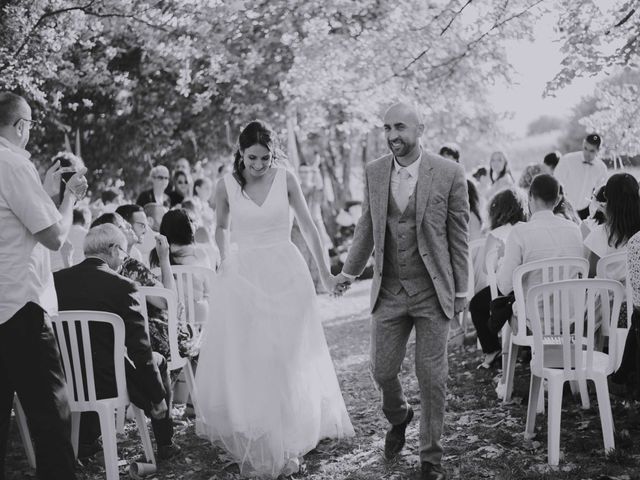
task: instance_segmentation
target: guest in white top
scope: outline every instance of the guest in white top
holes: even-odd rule
[[[565,194],[571,204],[577,211],[581,219],[586,219],[589,213],[588,208],[591,195],[594,189],[604,183],[607,177],[607,167],[598,157],[601,144],[601,137],[597,134],[589,134],[584,138],[582,151],[571,152],[562,156],[554,172],[555,176],[564,188]]]
[[[520,265],[538,260],[560,257],[584,257],[581,232],[577,224],[553,214],[553,210],[559,199],[560,185],[554,177],[548,174],[542,174],[534,178],[529,191],[529,207],[532,215],[528,222],[515,225],[507,238],[503,260],[497,272],[497,284],[499,291],[505,294],[513,291],[513,283],[512,278],[514,270]],[[524,279],[524,290],[525,294],[530,286],[539,284],[541,279],[538,271]]]
[[[91,217],[91,213],[88,207],[76,207],[73,211],[73,222],[71,226],[66,240],[60,250],[51,252],[51,270],[54,272],[78,264],[84,260],[84,240],[87,233]]]
[[[605,223],[594,227],[585,239],[584,244],[588,251],[590,266],[590,276],[595,276],[597,263],[602,257],[621,251],[625,251],[627,242],[640,228],[640,195],[638,183],[634,177],[627,173],[619,173],[611,176],[607,182],[604,192],[606,203]],[[615,278],[624,279],[626,269],[622,268],[617,272],[611,272]]]
[[[484,359],[478,368],[489,368],[501,351],[501,347],[497,333],[490,330],[489,325],[491,293],[486,278],[486,260],[488,255],[495,251],[504,253],[504,245],[513,225],[526,221],[526,215],[524,207],[524,200],[515,189],[510,188],[501,191],[494,196],[489,204],[488,215],[491,228],[482,251],[478,256],[478,263],[474,270],[482,273],[477,280],[477,292],[470,301],[469,310],[474,325],[484,354]]]
[[[596,226],[604,224],[606,219],[605,215],[606,205],[606,198],[604,193],[605,189],[605,184],[594,190],[594,191],[591,197],[588,209],[589,209],[589,216],[581,222],[580,226],[583,237],[585,239]]]
[[[491,186],[487,193],[487,198],[491,198],[498,192],[503,189],[513,186],[515,183],[509,167],[508,161],[505,154],[501,151],[497,151],[492,153],[490,160],[489,178],[491,182]]]

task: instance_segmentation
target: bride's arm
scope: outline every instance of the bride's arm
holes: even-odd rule
[[[228,196],[223,178],[217,183],[215,197],[215,202],[217,214],[216,220],[215,239],[220,255],[220,261],[222,262],[225,258],[228,250],[229,240],[229,207]]]
[[[330,270],[325,259],[324,248],[321,238],[310,213],[299,183],[293,174],[287,171],[287,186],[289,202],[293,210],[302,234],[313,255],[319,270],[322,279],[326,287],[331,287],[330,283],[332,278]]]

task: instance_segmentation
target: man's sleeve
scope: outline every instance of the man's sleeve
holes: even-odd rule
[[[356,226],[352,243],[347,256],[343,269],[343,273],[350,278],[354,278],[362,274],[373,251],[374,245],[373,230],[369,195],[367,170],[365,167],[364,184],[364,195],[362,209],[362,214]]]
[[[451,189],[449,193],[447,219],[447,232],[449,251],[451,262],[455,288],[456,297],[461,298],[467,297],[469,277],[469,230],[468,226],[469,220],[469,205],[467,184],[464,173],[461,167],[456,169]]]
[[[25,163],[9,170],[1,181],[3,195],[10,209],[29,231],[33,234],[37,233],[59,222],[62,218],[55,205],[42,186],[35,170],[31,165]]]
[[[149,394],[151,401],[155,404],[159,403],[165,398],[165,392],[158,369],[153,360],[153,356],[148,334],[145,327],[145,320],[142,314],[139,297],[139,293],[133,282],[127,284],[127,290],[124,297],[126,303],[120,314],[124,321],[125,327],[125,342],[127,351],[127,355],[134,364],[136,369],[141,372],[140,378],[144,383],[143,390]]]

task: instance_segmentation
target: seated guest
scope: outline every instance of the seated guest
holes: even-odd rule
[[[170,176],[169,171],[164,165],[157,165],[151,169],[150,176],[152,184],[152,188],[141,192],[136,201],[137,204],[144,207],[147,203],[157,203],[169,208],[171,207],[174,201],[165,191],[169,185]]]
[[[88,230],[91,214],[87,207],[76,207],[73,209],[73,217],[71,226],[66,240],[60,250],[51,252],[50,256],[51,260],[51,268],[52,272],[80,263],[84,259],[83,246],[84,238]]]
[[[147,218],[142,207],[140,205],[132,204],[118,206],[115,213],[119,214],[131,227],[135,235],[136,240],[134,245],[132,245],[128,253],[132,257],[146,265],[150,264],[149,263],[148,257],[145,259],[138,247],[143,243],[144,236],[148,229]]]
[[[483,248],[479,256],[479,271],[484,271],[485,275],[477,282],[478,291],[470,301],[469,309],[485,358],[478,368],[489,368],[494,360],[501,354],[501,347],[497,333],[491,331],[488,326],[490,312],[489,308],[491,297],[491,292],[486,280],[486,257],[493,252],[504,252],[504,245],[509,234],[515,224],[526,221],[526,216],[523,200],[515,189],[511,188],[500,191],[492,198],[489,205],[488,213],[490,225],[490,230]]]
[[[522,189],[528,192],[531,183],[536,176],[543,173],[551,173],[550,169],[544,164],[539,164],[533,163],[526,166],[518,181],[518,186]]]
[[[448,143],[443,145],[439,151],[439,155],[443,157],[451,160],[459,164],[460,156],[460,148],[457,144],[453,143]]]
[[[625,345],[618,345],[618,348],[625,348],[620,366],[616,372],[610,377],[612,381],[619,384],[626,384],[631,390],[631,395],[633,399],[640,400],[640,288],[640,231],[631,237],[627,244],[627,269],[628,275],[627,280],[631,285],[633,300],[633,313],[631,323],[631,327],[628,333]]]
[[[54,279],[60,310],[96,310],[118,314],[124,320],[126,352],[125,367],[128,392],[132,403],[145,411],[151,418],[159,459],[168,459],[179,453],[180,448],[172,442],[173,426],[169,408],[171,404],[171,386],[165,358],[158,353],[152,351],[145,328],[145,321],[140,308],[138,291],[135,283],[116,273],[121,266],[125,256],[127,241],[123,233],[113,225],[105,224],[91,228],[86,237],[84,245],[85,260],[77,265],[54,273]],[[109,327],[95,324],[92,328],[92,351],[97,398],[106,398],[115,395],[115,380],[113,368],[113,337],[109,332]],[[80,456],[93,454],[100,450],[98,439],[100,432],[98,417],[95,412],[82,413],[80,429]]]
[[[597,263],[600,258],[613,253],[626,250],[626,243],[640,228],[640,196],[638,184],[635,178],[627,173],[618,173],[611,176],[606,183],[604,193],[606,199],[605,216],[605,222],[593,228],[584,240],[584,244],[588,252],[590,264],[590,276],[595,276]],[[625,269],[621,268],[614,277],[623,279],[625,275]]]
[[[544,156],[543,162],[551,171],[551,173],[553,173],[560,160],[560,153],[558,152],[551,152]]]
[[[192,199],[199,211],[200,217],[202,220],[202,225],[211,232],[213,232],[215,227],[216,218],[214,210],[211,207],[209,202],[213,192],[213,186],[210,180],[206,178],[202,178],[195,181],[193,192],[194,194]]]
[[[554,207],[553,212],[554,214],[573,222],[580,226],[581,220],[578,214],[566,197],[564,193],[562,185],[560,185],[560,198],[556,206]]]
[[[497,287],[500,292],[507,294],[513,291],[513,283],[512,278],[514,270],[520,265],[538,260],[560,257],[583,257],[582,237],[578,225],[553,213],[554,208],[560,199],[560,185],[554,177],[548,174],[541,174],[534,178],[529,190],[529,207],[531,216],[528,222],[515,225],[507,238],[503,260],[497,271]],[[523,280],[525,296],[529,287],[540,283],[541,279],[540,274],[536,272]]]
[[[161,275],[159,279],[140,261],[128,256],[123,260],[119,274],[135,282],[137,287],[163,287],[175,291],[175,283],[169,260],[169,247],[166,237],[157,233],[155,240],[155,249],[159,258],[157,265],[160,269]],[[149,320],[149,332],[152,349],[161,354],[166,358],[170,358],[170,352],[167,325],[167,304],[162,298],[148,297],[147,308]],[[129,244],[134,237],[131,226],[119,214],[105,214],[94,221],[93,226],[104,224],[113,224],[124,234]],[[185,338],[186,332],[179,331],[179,341],[184,342],[189,338]]]
[[[143,237],[142,242],[138,247],[143,257],[145,265],[149,266],[149,255],[151,251],[155,246],[157,234],[159,230],[162,218],[168,210],[162,205],[155,203],[150,203],[144,206],[144,211],[147,221],[148,227]]]
[[[113,213],[120,204],[121,200],[120,192],[116,189],[112,188],[108,188],[101,192],[100,198],[102,205],[99,213]]]
[[[593,191],[590,201],[589,207],[589,216],[581,222],[580,226],[583,237],[585,239],[596,226],[605,224],[606,197],[605,199],[605,185],[603,185]]]
[[[479,192],[483,199],[487,197],[487,191],[491,188],[491,183],[489,179],[489,173],[486,167],[480,166],[475,169],[471,175],[475,181]]]

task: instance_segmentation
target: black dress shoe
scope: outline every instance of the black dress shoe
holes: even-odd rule
[[[428,462],[422,463],[421,476],[421,480],[446,480],[446,475],[441,465],[432,464]]]
[[[405,421],[397,425],[393,425],[386,435],[385,440],[385,444],[384,455],[387,460],[391,460],[401,451],[405,444],[405,432],[406,428],[414,416],[414,413],[411,407],[409,407]]]

